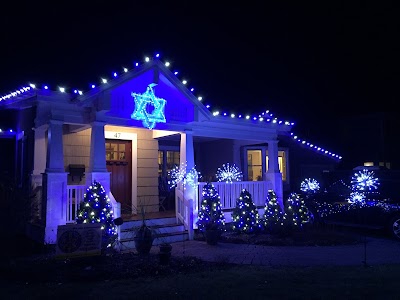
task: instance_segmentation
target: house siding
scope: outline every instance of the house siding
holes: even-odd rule
[[[64,165],[66,172],[69,172],[69,164],[78,164],[85,165],[85,170],[87,173],[90,159],[90,149],[91,129],[87,129],[77,132],[64,132],[63,137]],[[85,176],[80,180],[76,176],[73,178],[68,174],[68,185],[85,185]]]
[[[145,129],[138,129],[136,130],[138,141],[137,157],[138,175],[138,181],[137,188],[138,200],[137,202],[139,207],[144,202],[146,206],[146,211],[151,212],[159,210],[158,185],[158,141],[152,137],[152,131]]]

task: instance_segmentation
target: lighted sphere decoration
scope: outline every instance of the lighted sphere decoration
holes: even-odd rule
[[[375,190],[377,189],[379,184],[378,180],[379,179],[374,176],[374,172],[363,169],[364,170],[358,172],[354,174],[351,181],[353,190],[362,191],[368,191]]]
[[[356,203],[360,204],[364,203],[366,198],[365,194],[361,192],[356,191],[351,193],[350,192],[350,197],[348,199],[348,203]]]
[[[201,174],[193,167],[187,172],[183,182],[184,186],[190,186],[194,187],[198,185],[198,181],[201,177]]]
[[[171,190],[172,188],[176,187],[179,182],[183,182],[186,172],[186,165],[187,164],[183,163],[179,166],[180,165],[175,165],[173,169],[167,173],[170,179],[168,182],[168,186],[169,186]]]
[[[316,193],[320,188],[318,181],[314,179],[308,178],[305,179],[305,180],[301,182],[300,189],[302,191],[308,193]]]
[[[176,165],[168,174],[170,179],[168,182],[170,189],[176,187],[178,183],[182,182],[184,187],[189,186],[190,186],[194,187],[198,185],[198,181],[201,177],[201,174],[194,167],[187,171],[187,164],[183,162],[180,166]]]
[[[227,183],[231,183],[234,181],[242,181],[243,174],[235,164],[231,165],[228,162],[227,164],[223,164],[223,166],[217,170],[216,176],[219,182],[223,182],[224,181]]]

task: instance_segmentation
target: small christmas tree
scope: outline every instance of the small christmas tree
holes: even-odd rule
[[[117,237],[117,232],[116,227],[114,223],[113,212],[110,199],[108,197],[102,185],[98,182],[94,181],[92,185],[87,189],[83,200],[80,204],[76,220],[77,224],[94,223],[101,223],[102,234],[103,238],[102,247],[110,247]]]
[[[265,230],[272,233],[279,231],[283,225],[283,215],[282,210],[277,200],[277,196],[273,190],[269,190],[268,192],[268,196],[266,200],[264,213],[263,220]]]
[[[219,195],[213,184],[209,182],[203,188],[202,192],[203,198],[200,209],[198,215],[198,220],[197,222],[199,230],[203,232],[207,229],[214,229],[225,230],[225,218],[221,208],[220,196]]]
[[[301,226],[310,221],[311,214],[308,208],[305,203],[305,201],[299,194],[293,193],[289,196],[292,198],[293,202],[293,208],[297,215],[299,224]]]
[[[232,218],[233,222],[232,227],[234,231],[242,232],[247,233],[251,233],[261,229],[262,226],[257,208],[252,200],[252,196],[247,190],[243,189],[239,197],[236,201],[236,206],[232,213]]]
[[[295,197],[298,196],[294,193],[291,193],[289,197],[285,203],[285,212],[283,216],[283,222],[286,230],[291,230],[300,226],[301,222],[299,222],[299,218],[296,205],[295,202]]]

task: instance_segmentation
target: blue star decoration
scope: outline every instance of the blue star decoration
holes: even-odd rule
[[[158,122],[165,123],[166,119],[164,114],[164,110],[166,102],[166,100],[155,96],[153,87],[158,84],[152,83],[148,85],[146,92],[142,94],[134,93],[132,92],[131,94],[134,99],[135,103],[135,111],[131,114],[131,118],[137,120],[142,120],[143,126],[149,129],[153,129]],[[146,110],[149,109],[150,111]]]

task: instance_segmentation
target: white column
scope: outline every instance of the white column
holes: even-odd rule
[[[45,171],[46,167],[46,157],[45,153],[47,153],[46,144],[46,135],[47,125],[44,125],[34,129],[34,168],[32,174],[32,179],[34,183],[38,186],[42,186],[42,175]]]
[[[88,172],[86,174],[86,182],[87,186],[91,185],[93,182],[95,180],[101,184],[104,188],[107,194],[110,192],[110,174],[107,170],[106,163],[105,140],[105,136],[104,127],[106,124],[102,122],[95,121],[90,125],[92,126],[91,131],[90,157]]]
[[[181,133],[180,152],[180,162],[181,164],[186,162],[186,173],[192,169],[195,165],[194,157],[194,153],[193,136],[192,131],[185,131],[185,133]],[[192,227],[196,227],[196,223],[197,219],[198,211],[197,188],[187,185],[184,191],[184,195],[185,199],[192,200],[193,202],[193,208],[191,213],[190,211],[190,217],[193,221]],[[191,229],[189,227],[189,232]]]
[[[278,140],[268,140],[268,170],[266,173],[266,179],[271,182],[274,192],[276,193],[278,202],[283,210],[284,210],[283,192],[282,175],[279,169],[278,156]]]
[[[189,170],[195,166],[194,157],[193,135],[191,131],[185,131],[185,133],[181,133],[180,154],[180,162],[183,163],[187,162],[187,170]]]
[[[64,166],[63,143],[63,121],[50,120],[48,130],[47,156],[46,157],[46,173],[60,173],[65,172]]]
[[[276,140],[269,140],[268,143],[268,173],[280,173],[278,159],[278,141]]]
[[[43,192],[42,197],[45,210],[45,243],[53,244],[56,243],[58,225],[64,225],[66,222],[66,209],[67,187],[67,174],[64,168],[63,143],[63,121],[50,120],[48,127],[47,155],[46,162],[46,169],[43,175]]]
[[[104,130],[105,123],[99,122],[92,122],[91,136],[90,159],[89,168],[89,172],[107,172],[106,163],[105,141],[105,137]]]

